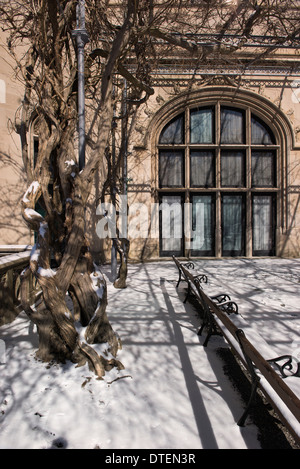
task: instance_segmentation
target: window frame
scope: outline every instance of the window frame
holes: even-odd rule
[[[246,209],[245,211],[246,203],[246,194],[239,192],[222,192],[221,195],[222,202],[221,207],[221,218],[222,248],[222,257],[238,257],[245,256],[246,248]],[[224,245],[225,245],[224,237],[225,235],[224,209],[225,205],[222,200],[226,197],[241,197],[241,246],[239,250],[235,249],[225,249]]]
[[[215,149],[211,150],[201,149],[190,149],[189,154],[189,160],[190,182],[190,188],[199,188],[197,189],[206,188],[214,188],[216,184],[216,154]],[[211,153],[212,163],[211,168],[212,174],[211,176],[212,180],[212,184],[207,183],[205,184],[198,184],[192,180],[192,162],[193,158],[201,157],[200,155],[196,155],[196,152],[203,153]],[[208,180],[208,177],[206,176],[205,180]],[[207,158],[210,155],[206,155]]]
[[[159,186],[161,189],[164,188],[183,188],[185,185],[185,155],[183,150],[181,149],[161,149],[159,152]],[[163,153],[168,153],[172,154],[171,153],[175,154],[172,156],[179,156],[179,153],[181,154],[181,171],[180,178],[181,182],[178,184],[171,184],[169,185],[163,184],[162,178],[163,179],[164,175],[162,176],[160,173],[161,168],[161,164]],[[172,158],[171,154],[170,156],[169,154],[169,158]],[[178,155],[174,155],[177,153]]]
[[[254,107],[249,104],[234,103],[219,98],[211,100],[207,99],[200,104],[196,102],[187,104],[184,111],[178,111],[173,119],[180,115],[184,116],[183,127],[185,131],[183,138],[184,144],[156,144],[157,153],[162,149],[184,150],[184,179],[182,187],[161,187],[157,184],[158,195],[168,192],[184,193],[184,202],[191,202],[193,194],[202,193],[212,194],[215,198],[215,251],[212,256],[219,257],[223,256],[222,237],[222,195],[229,192],[243,194],[245,210],[244,225],[245,237],[244,254],[248,257],[254,255],[252,244],[252,194],[258,191],[264,193],[272,193],[276,202],[276,220],[280,215],[280,205],[277,201],[280,195],[281,163],[282,154],[278,134],[272,130],[270,122],[262,117],[258,107]],[[244,184],[235,186],[228,185],[224,186],[221,182],[221,151],[244,151]],[[190,115],[193,110],[213,108],[214,121],[213,126],[214,135],[212,144],[202,143],[191,143]],[[201,186],[192,183],[191,170],[192,151],[214,151],[214,186],[209,185]],[[244,143],[221,143],[221,108],[236,109],[242,113],[244,121],[243,125],[244,137]],[[252,175],[251,171],[252,151],[272,151],[274,155],[272,168],[274,185],[266,186],[252,185]],[[252,135],[251,124],[252,118],[265,126],[271,134],[273,140],[271,144],[256,143],[252,144]],[[188,249],[183,248],[185,255],[194,257],[198,257]],[[276,234],[274,233],[274,253],[276,250]],[[274,226],[275,233],[277,223],[275,219]]]
[[[252,188],[276,188],[277,186],[277,179],[276,175],[277,163],[276,153],[274,150],[262,149],[257,149],[252,147],[251,156],[251,182]],[[271,166],[271,174],[270,176],[271,180],[270,184],[266,185],[258,183],[254,183],[253,165],[254,153],[261,153],[262,156],[264,152],[265,153],[272,153],[272,161],[273,159]]]
[[[252,252],[254,257],[265,256],[272,257],[270,256],[275,256],[276,251],[275,247],[276,235],[276,222],[277,202],[275,193],[259,192],[253,192],[251,195],[251,205],[252,227],[253,225],[252,234],[252,243],[253,247]],[[254,222],[254,197],[271,197],[271,222],[272,226],[271,237],[271,241],[272,247],[267,250],[261,249],[263,250],[258,250],[254,248],[255,227]]]
[[[191,227],[193,231],[195,227],[194,224],[194,219],[193,215],[194,205],[193,199],[198,196],[211,197],[211,205],[210,203],[211,211],[211,219],[210,230],[212,234],[212,245],[210,250],[192,249],[191,247],[191,253],[192,257],[205,257],[214,256],[216,239],[215,235],[216,225],[216,219],[215,215],[216,209],[216,194],[212,192],[198,192],[196,193],[192,193],[191,197],[192,209],[192,214]]]
[[[181,201],[182,217],[181,223],[182,223],[181,231],[182,235],[181,240],[181,247],[179,251],[175,251],[163,250],[163,239],[161,235],[162,233],[162,210],[159,210],[159,234],[160,232],[159,241],[159,253],[160,257],[170,257],[173,255],[177,256],[175,257],[180,257],[184,255],[184,196],[176,191],[176,192],[161,193],[159,197],[159,204],[160,206],[163,202],[163,197],[166,196],[172,197],[173,196],[180,197]]]

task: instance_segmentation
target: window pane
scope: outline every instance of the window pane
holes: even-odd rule
[[[213,196],[209,195],[194,195],[192,199],[193,206],[192,217],[192,221],[193,239],[191,245],[192,255],[214,255],[214,205]]]
[[[239,110],[226,108],[221,108],[221,143],[226,144],[239,144],[244,143],[245,138],[244,125],[244,112]]]
[[[270,255],[274,254],[273,214],[273,197],[270,195],[254,195],[253,198],[252,213],[253,211],[253,255]]]
[[[159,159],[159,173],[160,187],[181,187],[183,184],[183,152],[179,151],[161,151]]]
[[[190,114],[190,139],[191,143],[213,143],[214,138],[213,135],[213,109],[205,108],[200,109],[192,110]]]
[[[221,185],[224,187],[245,187],[245,153],[242,151],[233,151],[230,150],[226,151],[221,151]]]
[[[182,232],[183,234],[182,225],[182,200],[181,196],[171,195],[162,196],[160,209],[161,217],[161,254],[168,255],[175,254],[180,255],[182,252]]]
[[[184,143],[184,122],[183,113],[182,115],[178,116],[169,122],[163,129],[160,135],[159,142],[161,144],[180,144]]]
[[[252,181],[252,187],[275,187],[275,153],[270,151],[252,151],[251,165]]]
[[[258,144],[262,145],[273,144],[275,143],[275,139],[273,134],[266,124],[264,123],[259,119],[253,116],[252,115],[251,122],[251,143],[254,144]]]
[[[244,230],[243,207],[243,195],[224,195],[222,201],[222,245],[223,255],[234,256],[244,254]]]
[[[191,151],[190,156],[190,163],[191,185],[193,187],[215,187],[215,156],[213,151]]]

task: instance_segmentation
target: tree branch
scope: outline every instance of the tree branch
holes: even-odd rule
[[[117,67],[118,73],[122,76],[127,80],[136,88],[142,91],[146,92],[147,95],[153,95],[155,90],[139,80],[132,74],[120,63],[118,63]],[[96,59],[94,58],[101,56],[99,57],[107,58],[108,56],[108,52],[102,49],[97,48],[90,55],[91,59]]]
[[[165,41],[170,44],[174,45],[181,48],[185,49],[191,53],[196,53],[198,50],[198,46],[194,42],[190,42],[185,39],[183,39],[181,35],[176,36],[166,33],[165,33],[160,30],[155,28],[156,29],[150,29],[149,31],[149,35],[153,37],[161,39]]]

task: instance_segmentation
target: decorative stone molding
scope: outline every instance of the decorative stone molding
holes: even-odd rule
[[[151,145],[155,146],[158,136],[164,125],[188,106],[206,105],[210,103],[214,103],[218,100],[239,107],[245,108],[249,106],[259,117],[268,122],[272,122],[272,129],[275,134],[278,141],[288,148],[292,149],[295,148],[295,135],[292,124],[287,115],[266,97],[258,94],[251,90],[245,88],[241,85],[237,86],[222,85],[208,85],[180,93],[160,107],[158,111],[153,114],[152,118],[145,134],[142,146],[150,149]],[[221,81],[221,77],[216,77],[216,81]],[[227,77],[222,77],[223,81],[227,81]]]

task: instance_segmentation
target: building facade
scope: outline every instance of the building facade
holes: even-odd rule
[[[159,77],[156,82],[156,93],[144,110],[135,144],[130,150],[128,161],[128,194],[129,206],[136,201],[159,204],[159,212],[152,213],[151,222],[156,224],[155,236],[132,241],[132,253],[142,252],[136,257],[167,257],[173,254],[186,257],[279,256],[295,257],[299,255],[299,94],[297,74],[288,76],[275,69],[257,70],[251,75],[242,77],[213,71],[196,79],[191,90],[185,77]],[[171,223],[172,236],[164,237],[164,226]],[[182,206],[182,210],[163,211],[165,205],[175,207]],[[173,230],[177,225],[177,235]]]
[[[127,234],[130,240],[130,260],[135,261],[150,259],[168,258],[173,254],[182,257],[249,257],[266,256],[299,257],[300,242],[300,81],[298,47],[279,48],[270,59],[247,68],[216,65],[198,67],[196,71],[175,63],[158,69],[153,76],[154,94],[139,108],[126,157],[126,190],[123,195],[126,204]],[[0,244],[33,244],[34,238],[22,220],[20,202],[27,187],[22,164],[20,141],[15,126],[23,92],[21,84],[15,79],[9,58],[3,49],[0,59],[1,211]],[[91,249],[102,259],[110,259],[111,240],[100,233],[101,217],[97,198],[93,194],[88,208],[87,223]],[[34,159],[35,134],[33,130],[30,138],[31,154]],[[99,183],[98,174],[95,181],[95,192]]]

